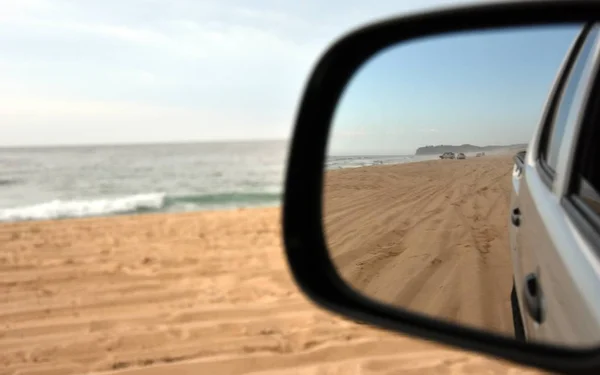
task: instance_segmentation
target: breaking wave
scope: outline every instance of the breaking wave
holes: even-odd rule
[[[165,193],[153,193],[139,194],[115,198],[104,198],[84,200],[57,200],[26,206],[0,209],[0,221],[48,220],[52,219],[85,217],[170,211],[189,211],[215,208],[266,205],[279,203],[281,193],[261,193],[228,193],[197,195],[169,196]]]

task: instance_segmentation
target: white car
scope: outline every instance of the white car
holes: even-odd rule
[[[455,158],[460,159],[466,159],[466,157],[464,153],[458,153],[457,157]]]
[[[600,62],[600,25],[594,24],[582,31],[564,62],[548,99],[543,117],[527,149],[516,154],[512,177],[512,192],[509,225],[514,284],[511,298],[515,336],[522,340],[577,347],[597,345],[600,334],[600,94],[600,81],[597,75]]]

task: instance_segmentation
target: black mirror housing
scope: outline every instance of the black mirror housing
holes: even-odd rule
[[[452,32],[481,30],[498,28],[553,24],[588,23],[600,20],[600,2],[574,0],[553,1],[503,2],[473,6],[456,7],[386,20],[365,26],[346,35],[334,43],[319,60],[310,76],[302,97],[296,119],[287,165],[283,210],[283,232],[286,255],[294,278],[303,292],[318,305],[344,316],[390,330],[510,360],[519,363],[552,371],[572,373],[600,373],[600,348],[575,350],[515,341],[506,337],[431,319],[425,316],[398,310],[366,298],[350,288],[340,279],[329,257],[325,240],[322,219],[323,170],[330,127],[336,106],[345,87],[361,64],[382,49],[392,44]]]

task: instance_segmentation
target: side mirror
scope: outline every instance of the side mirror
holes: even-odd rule
[[[558,121],[562,95],[568,96],[570,80],[585,87],[594,80],[600,44],[595,36],[595,22],[600,19],[600,2],[564,1],[497,3],[453,8],[386,20],[357,29],[334,43],[319,60],[310,77],[301,100],[288,159],[283,211],[283,232],[287,258],[295,280],[306,295],[322,307],[352,319],[395,331],[549,370],[561,372],[594,373],[600,372],[600,300],[588,292],[600,290],[599,268],[587,248],[599,244],[581,240],[584,250],[570,249],[569,258],[562,257],[560,247],[572,234],[561,231],[560,244],[554,243],[557,231],[542,232],[545,217],[533,208],[531,194],[545,185],[541,183],[511,192],[511,170],[518,159],[530,182],[541,170],[526,162],[524,148],[537,160],[547,124]],[[519,209],[519,230],[511,228],[511,194]],[[578,124],[570,120],[565,127],[564,143],[575,135]],[[574,105],[585,101],[587,90],[576,87]],[[568,268],[579,261],[579,270]]]
[[[516,163],[520,163],[522,166],[525,162],[526,151],[521,151],[517,153],[516,153],[514,157]]]
[[[521,151],[517,153],[513,157],[515,165],[522,171],[523,168],[525,164],[526,151]]]

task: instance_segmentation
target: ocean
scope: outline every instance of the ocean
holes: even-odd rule
[[[175,144],[26,148],[0,148],[0,221],[38,220],[158,212],[175,212],[279,205],[281,201],[287,148],[287,141],[267,141],[263,142],[228,142]],[[415,161],[414,156],[335,156],[328,158],[325,169],[335,169]]]
[[[327,158],[325,169],[332,170],[346,168],[355,168],[378,165],[402,164],[403,163],[413,162],[438,159],[438,155],[421,155],[417,156],[413,155],[348,155],[334,156],[332,155]]]

